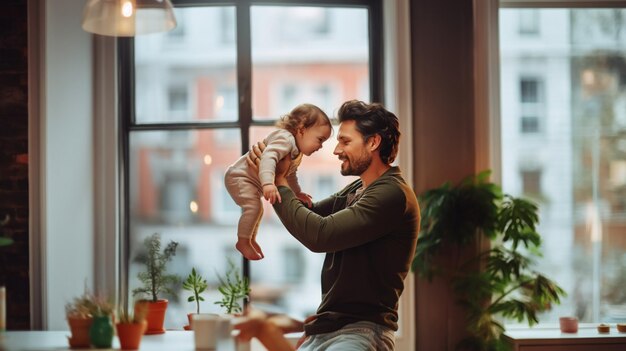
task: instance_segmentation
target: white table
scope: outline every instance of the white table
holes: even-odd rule
[[[42,351],[69,350],[69,346],[67,338],[71,333],[68,331],[9,331],[0,334],[0,351]],[[195,351],[193,331],[167,331],[166,333],[157,335],[144,335],[141,342],[140,351],[165,351],[169,350],[184,351]],[[255,339],[248,345],[239,345],[238,350],[266,350]],[[234,342],[229,345],[218,345],[217,351],[235,351]],[[118,338],[114,337],[112,348],[119,350],[120,346]]]
[[[513,351],[587,351],[591,350],[596,351],[622,351],[626,350],[626,333],[622,333],[618,332],[615,325],[611,325],[611,329],[609,333],[598,333],[596,326],[591,326],[579,327],[578,333],[563,333],[557,328],[539,328],[512,330],[507,330],[504,334],[504,339],[513,346]]]

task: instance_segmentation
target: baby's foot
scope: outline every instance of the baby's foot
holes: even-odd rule
[[[260,254],[261,258],[264,258],[264,254],[263,254],[262,250],[256,241],[254,239],[250,242],[255,251],[259,254]]]
[[[251,244],[250,242],[239,240],[236,244],[236,248],[246,259],[251,260],[259,260],[263,258],[263,256],[257,252]]]

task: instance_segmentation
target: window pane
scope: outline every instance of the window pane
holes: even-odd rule
[[[204,295],[205,301],[201,303],[201,311],[206,312],[221,312],[213,302],[219,300],[218,283],[216,272],[225,273],[228,266],[228,257],[240,266],[242,256],[235,250],[236,228],[240,210],[232,201],[224,187],[223,177],[226,167],[240,155],[240,134],[238,130],[217,129],[202,131],[180,131],[130,132],[130,212],[131,264],[129,272],[131,290],[138,286],[137,272],[144,269],[131,261],[142,248],[143,239],[154,233],[161,233],[163,246],[171,240],[179,242],[177,253],[167,270],[184,278],[194,266],[208,281],[210,287]],[[195,311],[195,304],[187,302],[188,292],[177,286],[178,298],[164,296],[170,300],[166,320],[166,328],[181,329],[187,322],[186,314]]]
[[[130,195],[131,259],[139,252],[143,238],[155,232],[161,233],[164,241],[175,240],[180,243],[171,271],[183,277],[195,266],[210,283],[201,308],[203,312],[218,312],[218,307],[212,303],[218,299],[216,272],[225,273],[229,256],[240,266],[243,257],[236,251],[237,225],[241,211],[225,190],[223,178],[226,168],[240,157],[242,145],[241,129],[209,129],[200,131],[190,130],[130,131]],[[368,10],[355,8],[251,6],[253,106],[254,119],[274,120],[287,113],[299,103],[315,103],[331,117],[343,101],[356,98],[369,101]],[[175,32],[135,37],[136,101],[136,123],[185,123],[203,121],[237,121],[238,103],[236,61],[236,19],[234,7],[186,7],[176,9],[179,26]],[[257,306],[285,312],[295,317],[303,317],[315,311],[321,299],[320,274],[323,255],[310,253],[286,231],[271,207],[264,201],[265,211],[257,238],[266,255],[263,260],[250,262],[251,297]],[[341,177],[338,158],[332,153],[336,143],[335,135],[315,154],[304,159],[298,176],[303,190],[317,200],[337,191],[355,177]],[[188,294],[178,286],[178,301],[171,297],[166,318],[166,328],[180,329],[187,323],[186,314],[195,310],[194,304],[186,302]],[[264,138],[274,127],[254,127],[249,131],[251,144]],[[130,290],[139,284],[136,275],[139,267],[130,264]]]
[[[176,8],[177,28],[170,32],[135,37],[136,103],[136,123],[159,123],[217,121],[235,121],[238,113],[236,72],[235,7],[207,7],[205,8]]]
[[[316,104],[330,116],[346,99],[358,99],[369,101],[369,80],[368,31],[367,10],[358,8],[296,7],[253,6],[251,9],[253,82],[252,104],[255,119],[275,119],[289,111],[298,104],[306,102]]]
[[[538,270],[555,279],[570,294],[560,305],[540,316],[540,322],[556,322],[559,315],[574,315],[584,322],[626,322],[626,296],[624,292],[626,269],[626,158],[626,57],[624,53],[626,24],[623,20],[626,10],[616,9],[532,9],[538,16],[537,23],[550,23],[533,37],[523,36],[515,25],[515,19],[527,16],[523,9],[501,9],[500,16],[502,135],[502,184],[505,192],[530,197],[539,202],[544,257],[538,260]]]
[[[320,275],[324,254],[311,252],[288,233],[276,215],[270,204],[264,200],[264,213],[257,237],[257,241],[263,250],[265,258],[258,261],[250,261],[250,266],[252,281],[252,297],[255,305],[274,310],[287,312],[291,316],[303,318],[315,312],[321,301]],[[302,191],[312,196],[315,202],[336,192],[349,183],[357,178],[340,175],[340,163],[333,153],[336,143],[337,127],[330,139],[325,142],[320,150],[308,157],[304,157],[297,173]],[[251,141],[261,140],[275,128],[269,127],[256,127],[251,130]]]

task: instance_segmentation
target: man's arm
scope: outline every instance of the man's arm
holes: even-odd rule
[[[372,241],[390,232],[394,224],[399,222],[403,215],[406,205],[405,196],[401,189],[389,184],[371,184],[358,202],[354,205],[327,216],[321,216],[303,206],[295,197],[294,193],[277,179],[277,184],[283,200],[281,204],[274,204],[274,209],[288,231],[305,246],[313,252],[329,252],[342,250]]]
[[[269,315],[262,311],[250,308],[246,312],[245,316],[234,325],[234,329],[239,330],[238,340],[248,341],[252,338],[256,337],[268,350],[279,351],[293,351],[294,349],[284,336],[285,333],[302,332],[304,327],[304,323],[282,314]]]

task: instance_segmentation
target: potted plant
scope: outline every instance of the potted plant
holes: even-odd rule
[[[112,306],[105,298],[94,296],[86,286],[83,294],[73,298],[73,300],[65,305],[66,318],[70,329],[71,335],[68,339],[71,348],[88,348],[92,345],[91,334],[91,329],[94,323],[94,317],[110,317],[112,313]],[[96,340],[98,345],[100,340]]]
[[[144,246],[146,251],[141,253],[136,256],[135,261],[145,266],[145,271],[138,272],[138,279],[142,282],[143,286],[133,290],[133,296],[140,295],[146,296],[149,298],[137,301],[135,309],[136,315],[141,309],[145,309],[147,324],[146,334],[160,334],[165,332],[163,326],[168,300],[163,298],[159,298],[160,294],[165,293],[176,296],[175,292],[172,288],[172,285],[177,284],[179,280],[178,276],[171,274],[167,274],[167,265],[175,255],[178,243],[171,240],[162,251],[160,234],[156,233],[144,239]]]
[[[207,281],[193,267],[191,272],[183,282],[182,286],[184,290],[192,292],[191,294],[187,299],[188,302],[196,302],[196,314],[200,314],[200,301],[204,301],[204,299],[201,295],[208,287]],[[188,320],[189,324],[184,329],[191,329],[192,323],[192,319],[193,313],[188,313]]]
[[[93,296],[94,309],[92,313],[93,321],[89,329],[89,334],[91,346],[97,348],[104,348],[111,349],[114,334],[113,321],[113,305],[105,298],[97,296]]]
[[[120,308],[118,313],[119,315],[118,321],[115,326],[122,350],[134,350],[139,349],[142,337],[147,327],[147,323],[145,317],[146,311],[141,308],[136,309],[136,312],[133,313],[124,308]]]
[[[239,271],[233,262],[229,258],[228,263],[229,267],[224,277],[218,274],[218,279],[220,283],[218,287],[219,292],[222,294],[222,299],[214,303],[225,309],[226,314],[231,314],[240,313],[244,310],[242,304],[249,299],[250,288],[249,287],[249,279],[240,275]]]
[[[412,266],[419,276],[431,280],[435,275],[443,277],[449,281],[458,300],[466,311],[468,337],[460,342],[458,348],[464,350],[501,350],[503,346],[500,336],[505,329],[498,318],[503,317],[527,322],[532,325],[538,322],[537,314],[548,309],[566,295],[563,289],[547,277],[533,269],[533,256],[540,256],[541,236],[536,230],[538,222],[538,207],[530,201],[503,194],[500,187],[488,181],[490,172],[486,171],[470,177],[453,187],[449,182],[438,188],[428,190],[419,196],[422,213],[422,225]],[[490,245],[468,259],[465,248],[474,247],[483,238],[489,240]],[[437,256],[443,248],[459,253],[458,257],[447,258],[444,262]]]
[[[66,319],[70,328],[71,335],[68,338],[69,344],[71,348],[89,348],[91,344],[89,334],[89,330],[93,321],[92,311],[93,309],[93,304],[89,294],[86,290],[81,296],[76,297],[70,302],[65,305],[65,309]]]

